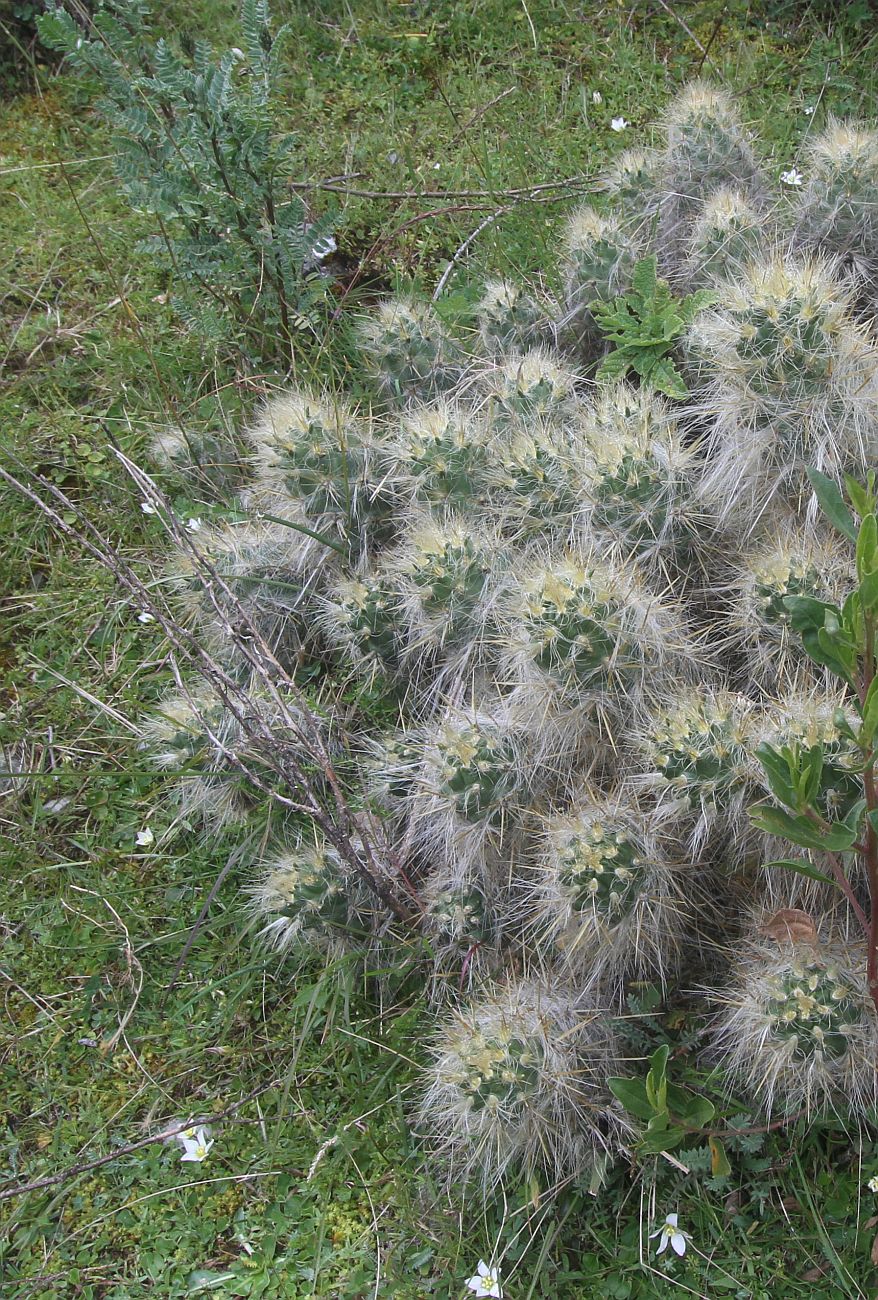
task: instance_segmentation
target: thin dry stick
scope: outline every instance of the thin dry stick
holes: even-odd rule
[[[169,1127],[156,1134],[127,1145],[94,1160],[77,1163],[58,1173],[24,1184],[0,1190],[0,1201],[47,1188],[67,1181],[81,1174],[103,1166],[143,1148],[158,1142],[165,1142],[190,1128],[192,1121],[185,1121]],[[203,1126],[214,1124],[234,1114],[244,1106],[279,1083],[280,1079],[274,1079],[249,1093],[239,1101],[225,1109],[199,1121]]]

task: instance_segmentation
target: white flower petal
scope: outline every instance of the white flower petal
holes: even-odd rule
[[[686,1251],[686,1238],[681,1232],[675,1232],[670,1237],[670,1242],[673,1249],[678,1256],[682,1257]]]
[[[144,514],[151,515],[158,513],[156,507],[150,502],[145,500],[141,502],[141,509]]]
[[[155,837],[153,831],[149,826],[137,832],[135,839],[135,844],[139,847],[149,847],[154,843]]]
[[[612,119],[610,125],[611,129],[615,132],[620,132],[626,129],[629,124],[624,117],[620,116]]]
[[[665,1251],[668,1243],[668,1236],[662,1229],[661,1240],[657,1248],[656,1254],[659,1255]]]

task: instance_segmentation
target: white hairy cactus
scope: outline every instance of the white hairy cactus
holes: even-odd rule
[[[670,813],[689,821],[692,847],[699,850],[710,831],[716,827],[724,832],[722,848],[728,863],[733,865],[752,838],[744,809],[758,782],[758,764],[752,753],[753,705],[746,697],[704,686],[679,688],[653,707],[638,739],[643,765],[643,779]]]
[[[313,842],[302,840],[263,864],[259,875],[248,889],[253,912],[263,924],[260,934],[273,948],[284,952],[296,948],[338,953],[362,947],[367,934],[374,902],[352,868],[332,846],[320,840]]]
[[[864,124],[844,122],[831,117],[828,126],[808,144],[803,164],[806,174],[805,184],[797,195],[794,237],[800,245],[839,255],[858,275],[873,279],[878,266],[878,131]]]
[[[477,707],[449,707],[440,718],[420,731],[422,761],[406,795],[410,835],[427,859],[455,873],[460,881],[489,879],[499,868],[506,872],[520,837],[521,814],[546,777],[529,759],[527,740],[499,699],[488,698]]]
[[[758,259],[765,246],[765,219],[740,190],[723,186],[708,198],[695,221],[688,239],[686,265],[687,282],[696,287],[708,286],[717,279],[732,278],[748,263]]]
[[[476,312],[482,346],[488,355],[516,352],[521,353],[541,342],[542,337],[549,332],[550,327],[546,312],[534,298],[522,288],[506,280],[492,280],[485,284],[483,295],[476,308]]]
[[[563,260],[566,288],[566,312],[563,322],[586,360],[593,360],[602,350],[604,345],[589,305],[596,301],[606,302],[627,290],[640,251],[638,241],[620,217],[613,214],[602,214],[588,204],[576,211],[569,220],[564,243]]]
[[[676,672],[685,675],[694,669],[696,657],[675,604],[660,598],[644,581],[631,563],[624,564],[585,547],[558,554],[537,554],[510,573],[508,592],[498,604],[496,646],[502,680],[513,686],[509,706],[534,735],[534,743],[544,751],[558,745],[569,763],[569,747],[586,738],[596,746],[601,735],[612,746],[614,734],[649,685],[653,689]]]
[[[490,458],[490,438],[483,419],[477,414],[457,404],[442,400],[426,407],[413,407],[403,415],[395,442],[399,493],[407,499],[435,507],[464,508],[475,506],[485,491],[485,477]]]
[[[393,298],[381,303],[372,317],[364,318],[360,324],[360,341],[364,356],[383,396],[394,405],[403,405],[412,400],[423,403],[448,391],[459,378],[461,358],[459,350],[434,308],[429,304],[413,298]]]
[[[640,812],[632,789],[618,789],[605,796],[585,791],[572,810],[545,817],[532,863],[517,879],[517,905],[531,946],[569,971],[578,988],[596,987],[618,1004],[626,979],[652,980],[664,987],[678,965],[686,927],[698,905],[697,873],[679,846],[660,829],[648,811]]]
[[[716,304],[698,315],[691,328],[687,346],[712,378],[704,382],[699,398],[705,414],[713,423],[706,446],[705,495],[736,528],[752,528],[775,493],[797,510],[812,499],[804,469],[809,466],[836,477],[845,472],[862,475],[875,452],[878,399],[875,344],[865,327],[852,317],[850,296],[825,262],[775,257],[745,266],[739,277],[718,287]]]
[[[862,1114],[875,1108],[877,1097],[875,1061],[878,1054],[878,1025],[866,986],[864,946],[831,932],[795,943],[792,932],[787,940],[753,936],[740,945],[733,959],[728,986],[710,992],[718,1007],[711,1042],[728,1078],[731,1091],[754,1097],[768,1117],[834,1109]]]
[[[593,407],[583,407],[578,427],[583,440],[582,457],[583,496],[580,509],[586,528],[593,534],[605,535],[624,552],[666,570],[669,562],[685,562],[697,541],[698,528],[706,523],[704,506],[697,503],[695,494],[699,461],[697,452],[685,443],[669,405],[647,390],[619,384],[600,392]]]
[[[782,514],[735,563],[729,591],[729,625],[734,639],[744,653],[748,680],[758,687],[775,691],[793,688],[797,681],[815,680],[820,671],[803,650],[801,637],[792,627],[787,598],[804,596],[840,605],[855,585],[852,549],[821,525],[803,529],[794,516]]]
[[[606,1014],[571,996],[568,989],[527,979],[492,990],[466,1008],[455,1010],[437,1031],[418,1116],[419,1126],[445,1169],[449,1182],[462,1187],[475,1185],[484,1195],[493,1190],[512,1165],[523,1178],[542,1177],[551,1185],[587,1170],[595,1160],[613,1149],[618,1138],[618,1120],[610,1107],[606,1079],[614,1069],[619,1054]]]

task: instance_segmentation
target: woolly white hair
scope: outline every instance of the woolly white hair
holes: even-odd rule
[[[835,276],[832,262],[779,256],[746,266],[738,280],[722,283],[717,303],[698,315],[689,332],[688,346],[712,377],[699,392],[700,409],[712,423],[707,442],[702,492],[720,516],[740,529],[757,526],[775,493],[813,518],[817,508],[804,472],[808,465],[837,478],[843,472],[862,473],[875,454],[878,413],[877,352],[865,326],[852,317],[850,296]]]
[[[418,1124],[449,1182],[459,1186],[477,1185],[485,1195],[494,1189],[513,1167],[525,1178],[543,1175],[551,1183],[583,1173],[595,1159],[615,1148],[619,1132],[618,1113],[611,1108],[606,1080],[616,1066],[618,1052],[607,1015],[554,981],[550,984],[527,979],[495,988],[468,1007],[453,1012],[437,1031],[418,1113]]]
[[[858,1115],[875,1108],[878,1092],[875,1063],[878,1058],[878,1022],[866,985],[866,950],[824,922],[810,937],[796,938],[800,931],[809,929],[791,922],[784,937],[781,913],[770,928],[776,937],[769,939],[754,933],[736,948],[727,988],[710,990],[710,997],[718,1007],[712,1030],[712,1048],[726,1073],[732,1090],[739,1090],[759,1102],[768,1117],[831,1109],[843,1116],[850,1111]]]
[[[568,810],[543,817],[533,857],[518,874],[512,890],[529,947],[548,963],[555,958],[580,988],[595,989],[619,1006],[627,979],[657,981],[663,988],[679,963],[687,925],[701,898],[697,871],[690,858],[647,807],[640,810],[634,790],[620,786],[607,794],[589,790],[587,782],[575,805]]]

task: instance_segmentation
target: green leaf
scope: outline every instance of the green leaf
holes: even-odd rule
[[[820,505],[824,513],[836,529],[854,543],[857,539],[857,530],[852,516],[844,500],[837,484],[831,479],[819,471],[809,467],[807,471],[810,482]]]
[[[648,1120],[654,1116],[655,1109],[648,1100],[645,1080],[627,1077],[618,1078],[609,1078],[607,1082],[610,1090],[627,1111],[641,1119]]]
[[[861,522],[857,537],[856,554],[857,573],[861,583],[867,575],[874,574],[878,568],[878,523],[874,514],[868,514]]]
[[[765,772],[770,791],[777,801],[790,807],[795,807],[797,803],[796,789],[791,775],[789,762],[786,757],[767,742],[762,742],[757,746],[755,753]]]
[[[865,488],[855,479],[847,473],[844,477],[846,492],[856,512],[862,519],[875,512],[874,487],[874,478],[872,478],[869,488]]]
[[[836,884],[833,878],[819,871],[802,860],[778,859],[764,864],[765,868],[781,868],[789,870],[808,878],[828,884]]]
[[[802,847],[835,851],[843,851],[850,848],[856,838],[856,831],[843,824],[837,823],[828,828],[825,832],[804,816],[794,817],[782,810],[765,805],[757,805],[750,809],[750,819],[756,827],[768,833],[786,838]]]
[[[668,1110],[672,1119],[689,1128],[698,1129],[705,1127],[715,1116],[715,1107],[707,1098],[671,1083],[668,1088]]]

